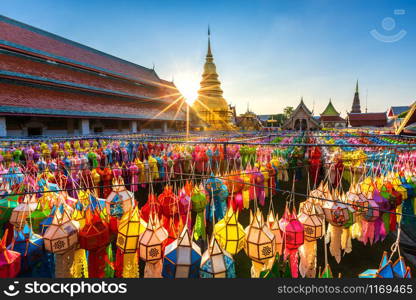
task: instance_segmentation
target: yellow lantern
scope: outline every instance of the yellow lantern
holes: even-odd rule
[[[215,238],[217,239],[223,249],[224,249],[229,253],[233,255],[237,254],[240,250],[244,248],[246,234],[242,225],[238,221],[238,214],[234,212],[231,206],[227,211],[225,217],[221,220],[215,224],[214,229]]]
[[[138,246],[139,236],[145,231],[146,227],[146,223],[140,217],[137,205],[134,209],[124,214],[120,221],[119,228],[118,226],[117,247],[124,253],[136,253]]]

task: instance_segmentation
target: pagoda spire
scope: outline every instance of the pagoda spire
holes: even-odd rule
[[[207,61],[212,62],[213,60],[213,56],[211,51],[210,36],[210,27],[208,24],[208,48],[206,58]]]
[[[360,101],[359,94],[358,84],[358,80],[357,79],[356,85],[356,89],[354,97],[353,102],[351,113],[361,113]]]

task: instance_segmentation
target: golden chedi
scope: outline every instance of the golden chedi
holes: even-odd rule
[[[198,116],[205,124],[205,130],[224,131],[235,129],[235,125],[231,121],[233,113],[223,96],[223,92],[221,88],[221,82],[219,81],[215,63],[214,64],[210,43],[210,32],[208,28],[208,51],[206,56],[206,60],[198,94],[198,99],[194,102],[193,108]]]

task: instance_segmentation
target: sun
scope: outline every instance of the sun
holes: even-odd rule
[[[191,73],[183,73],[175,75],[175,80],[174,82],[176,86],[181,93],[184,97],[186,102],[190,105],[191,105],[195,102],[198,97],[198,90],[199,86],[198,77]]]

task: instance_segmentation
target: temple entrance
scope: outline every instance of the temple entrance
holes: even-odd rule
[[[32,127],[28,128],[28,136],[41,136],[42,134],[42,127]]]
[[[295,122],[294,129],[297,130],[304,131],[308,129],[307,122],[307,120],[305,119],[296,119]]]

